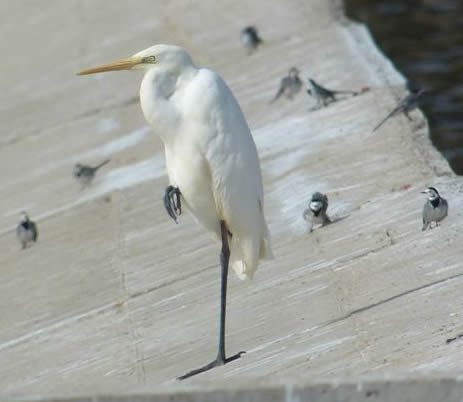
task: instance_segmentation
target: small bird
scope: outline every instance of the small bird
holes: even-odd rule
[[[169,216],[176,221],[184,205],[196,218],[221,244],[220,260],[221,272],[219,332],[218,353],[210,363],[182,375],[179,379],[184,379],[239,359],[243,352],[239,352],[231,356],[225,356],[225,324],[228,269],[230,265],[241,279],[252,278],[261,259],[272,258],[269,233],[264,214],[264,198],[262,177],[257,150],[248,125],[239,105],[228,86],[218,74],[210,69],[196,66],[187,51],[181,47],[161,44],[146,49],[128,58],[82,71],[79,75],[90,74],[114,70],[141,70],[145,72],[140,89],[140,104],[145,118],[164,144],[165,157],[169,183],[164,195],[164,204]]]
[[[269,102],[272,103],[274,102],[283,95],[290,100],[299,92],[303,85],[302,81],[299,76],[299,71],[295,66],[289,69],[288,75],[281,80],[279,89],[274,98]]]
[[[328,197],[320,192],[315,192],[312,196],[309,206],[303,213],[303,217],[309,224],[309,232],[312,232],[314,224],[320,224],[324,226],[332,222],[331,221],[327,214],[328,204]]]
[[[38,238],[38,232],[37,225],[33,221],[29,219],[29,217],[27,213],[23,211],[21,214],[21,219],[17,227],[17,231],[16,231],[18,239],[22,245],[22,249],[25,249],[28,245],[28,244],[32,242],[36,242]]]
[[[398,115],[402,113],[406,116],[408,120],[412,120],[408,113],[417,108],[419,101],[421,97],[425,92],[425,90],[421,89],[414,90],[402,100],[399,102],[398,106],[391,111],[373,130],[372,132],[374,132],[378,129],[391,117]]]
[[[261,43],[263,43],[262,39],[259,36],[256,28],[252,26],[248,26],[248,27],[243,28],[240,33],[240,39],[242,44],[247,50],[248,54],[250,54],[256,50]]]
[[[91,184],[95,176],[98,169],[110,162],[109,158],[98,165],[94,167],[86,165],[80,163],[76,163],[73,174],[77,181],[81,183],[82,187],[83,188]]]
[[[335,95],[348,94],[355,96],[358,95],[358,92],[345,90],[331,90],[324,87],[320,85],[310,78],[308,78],[307,85],[307,93],[312,96],[316,97],[317,104],[320,108],[322,106],[327,106],[329,102],[334,102],[337,100]]]
[[[432,227],[432,222],[435,222],[437,227],[439,221],[440,222],[447,216],[448,212],[448,204],[447,200],[441,197],[437,189],[433,187],[429,187],[422,193],[428,195],[428,198],[424,206],[422,219],[423,221],[422,231],[426,230],[429,226],[430,230]]]

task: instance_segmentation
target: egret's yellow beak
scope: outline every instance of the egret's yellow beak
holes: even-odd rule
[[[142,62],[142,58],[138,57],[129,57],[131,58],[118,60],[110,63],[95,67],[86,69],[81,71],[76,74],[79,75],[85,75],[99,73],[109,71],[125,70],[129,70],[138,64]]]

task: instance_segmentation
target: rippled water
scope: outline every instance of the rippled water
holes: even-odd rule
[[[404,0],[400,1],[386,0],[345,0],[347,13],[351,18],[366,23],[372,32],[378,44],[385,53],[415,86],[431,90],[430,94],[422,99],[421,107],[429,119],[432,141],[449,161],[454,171],[463,176],[463,4],[463,0]]]

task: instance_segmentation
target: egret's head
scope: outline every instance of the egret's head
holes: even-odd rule
[[[427,194],[429,200],[432,201],[433,201],[440,198],[440,196],[436,188],[432,187],[428,187],[424,192],[421,193],[426,194]]]
[[[155,45],[139,52],[128,58],[115,61],[110,63],[80,71],[77,75],[85,75],[109,71],[126,70],[147,70],[155,68],[159,68],[168,71],[180,71],[185,68],[192,65],[192,61],[190,56],[183,48],[176,46],[159,44],[161,45]]]

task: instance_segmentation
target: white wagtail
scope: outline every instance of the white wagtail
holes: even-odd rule
[[[417,108],[421,96],[426,92],[422,89],[415,89],[408,95],[404,99],[399,102],[398,106],[391,111],[373,130],[374,133],[378,129],[391,117],[398,115],[402,113],[411,121],[411,117],[409,116],[409,112],[410,112]]]
[[[432,187],[428,187],[422,194],[427,194],[428,198],[424,206],[423,210],[423,214],[422,218],[423,222],[422,231],[426,230],[429,226],[430,230],[432,227],[432,222],[435,222],[437,227],[439,221],[440,222],[447,216],[448,212],[448,201],[442,198],[436,188]]]
[[[280,86],[278,91],[275,96],[270,102],[271,103],[275,102],[280,96],[284,95],[290,100],[301,90],[302,86],[302,81],[299,76],[299,71],[295,66],[289,69],[288,75],[281,79]]]
[[[331,90],[324,87],[320,85],[310,78],[308,78],[307,85],[307,93],[310,95],[315,97],[317,102],[317,106],[321,107],[322,106],[327,106],[331,102],[336,102],[336,95],[347,94],[354,96],[358,95],[358,92],[346,90]]]
[[[312,196],[309,206],[303,213],[303,217],[309,224],[309,232],[312,232],[314,224],[320,224],[324,226],[332,222],[331,221],[327,214],[328,202],[328,197],[320,192],[315,192]]]
[[[83,188],[89,185],[93,180],[98,169],[111,161],[108,159],[98,165],[94,167],[86,165],[80,163],[76,163],[73,174],[77,181],[81,183],[82,187]]]
[[[17,227],[16,233],[17,237],[20,242],[23,250],[27,247],[29,243],[37,241],[38,237],[38,232],[37,225],[31,220],[29,218],[26,212],[21,212],[21,219]]]
[[[240,39],[242,44],[247,50],[248,54],[250,54],[257,49],[260,44],[264,42],[262,40],[259,36],[256,28],[252,26],[248,26],[248,27],[243,28],[240,33]]]

